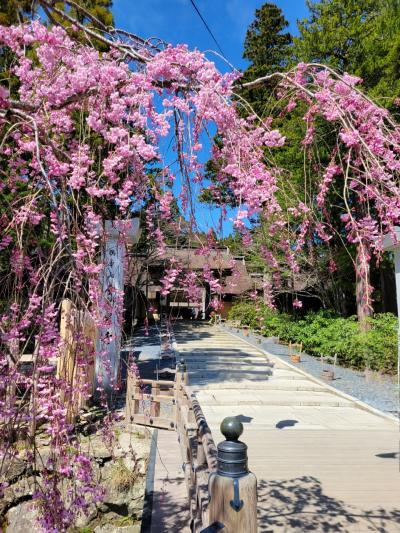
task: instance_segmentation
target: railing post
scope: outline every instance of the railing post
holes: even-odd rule
[[[135,384],[134,391],[132,398],[132,406],[133,406],[132,411],[132,415],[134,418],[134,415],[138,414],[140,410],[140,404],[141,396],[142,392],[137,380],[135,380]]]
[[[187,366],[183,358],[182,360],[181,358],[180,367],[182,374],[181,378],[182,380],[183,385],[188,385],[188,377]]]
[[[196,438],[197,442],[196,453],[196,465],[199,467],[205,464],[206,464],[206,457],[202,441],[201,435],[199,429],[197,429]]]
[[[160,393],[160,386],[156,381],[152,386],[151,393],[153,397],[153,399],[151,403],[151,416],[155,418],[160,416],[160,410],[161,406],[159,401],[157,401],[157,397]]]
[[[137,380],[135,376],[128,372],[127,382],[126,405],[126,423],[130,424],[134,422],[134,415],[138,413],[139,409],[139,404],[138,397],[139,399],[140,390]]]
[[[179,434],[180,422],[181,419],[180,414],[182,390],[182,377],[180,365],[181,364],[177,363],[175,376],[174,395],[175,401],[173,409],[173,417],[175,426]]]
[[[133,389],[132,384],[132,379],[128,370],[127,379],[126,401],[125,412],[125,421],[128,428],[130,423],[131,423],[131,418],[130,420],[132,405],[131,407],[132,397],[132,393]]]
[[[223,526],[223,531],[227,533],[257,533],[257,481],[255,475],[248,470],[247,459],[247,445],[238,440],[243,431],[243,424],[235,417],[228,417],[221,422],[221,433],[225,436],[226,440],[218,444],[218,465],[217,472],[210,475],[209,482],[209,493],[210,497],[209,514],[210,527]]]
[[[182,382],[182,378],[180,364],[178,363],[176,364],[175,381],[175,389],[176,391],[180,391],[181,386]]]

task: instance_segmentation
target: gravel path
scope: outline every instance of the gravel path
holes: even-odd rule
[[[397,376],[385,376],[375,373],[367,379],[362,372],[338,366],[334,369],[333,365],[325,363],[323,369],[329,369],[334,370],[335,376],[334,380],[327,383],[339,390],[352,396],[382,411],[396,416],[400,416],[400,397],[397,379]],[[290,362],[288,347],[276,343],[273,338],[263,337],[261,344],[258,342],[259,336],[251,334],[246,338],[241,331],[237,332],[237,328],[222,325],[222,327],[244,339],[253,345],[281,358],[286,361]],[[301,362],[296,364],[301,369],[320,379],[322,369],[320,360],[303,352],[301,355]]]

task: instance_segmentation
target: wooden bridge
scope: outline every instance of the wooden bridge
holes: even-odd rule
[[[178,372],[176,382],[159,382],[154,389],[155,394],[144,397],[136,381],[136,393],[128,391],[128,419],[139,421],[157,427],[168,427],[177,431],[158,430],[152,490],[153,509],[149,531],[156,533],[175,531],[200,531],[209,524],[208,475],[215,470],[216,443],[223,439],[218,427],[224,417],[235,415],[242,421],[245,429],[241,439],[248,445],[249,468],[258,477],[258,532],[266,532],[396,532],[400,531],[399,429],[396,421],[339,392],[275,356],[270,355],[220,327],[186,323],[175,327],[175,334],[181,356],[185,361],[187,372]],[[148,413],[140,413],[140,393],[143,405],[149,403]],[[231,529],[224,529],[229,533],[238,533]]]

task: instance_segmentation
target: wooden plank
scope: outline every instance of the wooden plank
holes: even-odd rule
[[[152,417],[147,415],[135,413],[130,418],[130,423],[154,427],[162,429],[173,430],[175,429],[175,425],[169,418],[161,417]]]
[[[166,386],[172,388],[174,387],[174,381],[168,380],[158,380],[142,379],[137,380],[142,384],[147,385],[151,385],[158,384],[164,386]]]
[[[130,394],[130,399],[137,399],[141,401],[149,401],[161,403],[163,403],[161,402],[173,404],[174,400],[173,396],[169,395],[165,395],[159,394],[160,395],[149,394],[145,394],[140,391],[139,394],[135,395],[136,394]]]
[[[169,532],[190,533],[189,520],[189,505],[182,467],[182,462],[176,433],[168,431],[159,430],[158,432],[156,461],[155,468],[153,488],[153,507],[151,521],[150,533],[165,533]]]

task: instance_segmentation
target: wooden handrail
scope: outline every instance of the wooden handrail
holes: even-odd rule
[[[208,424],[193,390],[187,384],[187,372],[179,371],[177,375],[175,392],[176,402],[176,429],[178,433],[185,473],[186,482],[190,506],[191,530],[197,533],[209,524],[208,510],[209,504],[208,483],[209,475],[217,470],[217,450]]]
[[[153,385],[156,383],[162,386],[165,386],[170,388],[174,388],[174,382],[170,380],[158,380],[144,379],[140,379],[140,383],[146,385]]]
[[[201,441],[204,451],[205,456],[210,473],[217,469],[217,449],[212,436],[211,430],[209,427],[200,405],[192,390],[187,386],[183,388],[192,406],[196,421],[198,436]]]

